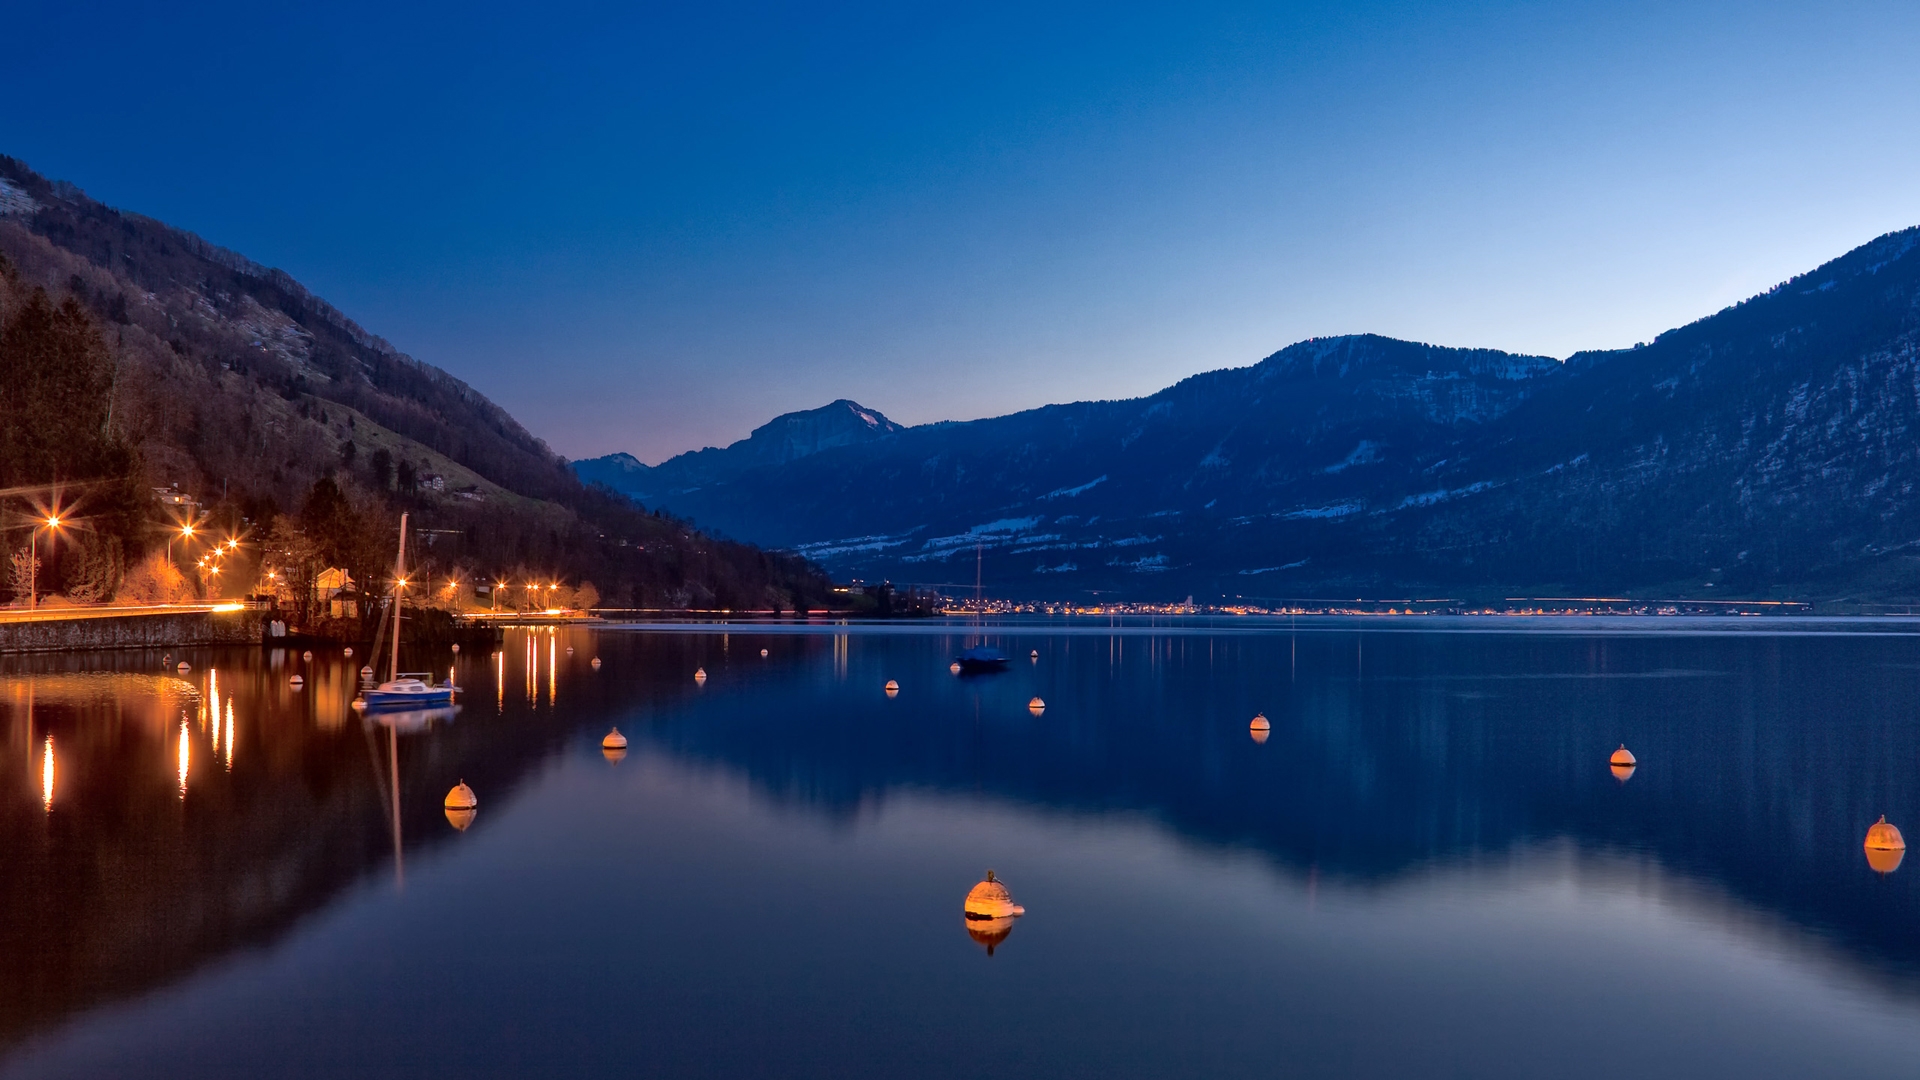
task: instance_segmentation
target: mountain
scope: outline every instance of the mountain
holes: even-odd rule
[[[1148,398],[1056,405],[987,420],[928,425],[671,490],[655,487],[652,502],[732,536],[795,548],[844,573],[922,582],[969,581],[977,548],[999,593],[1066,598],[1110,591],[1137,598],[1555,594],[1798,595],[1890,599],[1920,594],[1920,518],[1912,505],[1920,457],[1920,228],[1886,235],[1772,290],[1632,349],[1581,353],[1565,360],[1414,344],[1366,335],[1302,341],[1250,367],[1199,374]]]
[[[868,409],[851,400],[841,399],[821,408],[784,414],[751,432],[749,437],[722,448],[709,448],[681,454],[655,467],[646,466],[626,452],[572,463],[582,481],[604,485],[646,503],[735,479],[755,468],[783,465],[832,448],[868,443],[905,430],[875,410]]]
[[[477,575],[595,580],[606,601],[639,606],[792,606],[823,602],[830,584],[804,561],[723,543],[582,485],[562,459],[493,402],[457,378],[395,349],[291,278],[159,221],[104,206],[68,183],[47,180],[17,160],[0,156],[0,419],[0,488],[62,483],[91,524],[71,541],[79,550],[51,555],[44,585],[87,597],[113,594],[142,555],[166,543],[159,525],[193,505],[212,527],[262,540],[270,533],[304,532],[330,564],[349,566],[359,580],[379,580],[391,560],[393,523],[405,509],[421,531],[423,564],[471,582]],[[85,440],[66,431],[84,415]],[[73,372],[64,382],[43,377],[50,370]],[[219,582],[228,591],[253,582]]]

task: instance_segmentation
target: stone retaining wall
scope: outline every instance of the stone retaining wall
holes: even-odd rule
[[[265,613],[244,610],[224,612],[178,612],[54,619],[26,622],[0,622],[0,653],[53,652],[211,645],[260,644],[264,637]]]

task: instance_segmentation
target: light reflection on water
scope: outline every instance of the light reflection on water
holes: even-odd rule
[[[342,655],[189,650],[187,677],[145,654],[0,659],[0,704],[21,783],[0,792],[1,1065],[24,1075],[285,1075],[557,1074],[772,1075],[1134,1075],[1562,1075],[1635,1075],[1899,1075],[1920,1024],[1920,878],[1869,867],[1860,842],[1874,818],[1920,823],[1920,680],[1911,637],[1464,635],[1441,633],[985,633],[988,642],[1029,660],[993,677],[948,674],[966,633],[741,633],[512,631],[499,652],[407,658],[414,669],[455,666],[463,704],[413,725],[353,714],[354,664]],[[960,901],[991,866],[1031,913],[1004,927],[963,920]],[[478,791],[484,816],[441,805],[461,779]],[[1620,742],[1640,758],[1624,777],[1607,759]],[[617,725],[631,746],[603,753],[600,739]]]

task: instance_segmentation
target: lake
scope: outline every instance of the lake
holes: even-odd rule
[[[1031,624],[967,627],[512,629],[496,655],[421,653],[404,666],[454,671],[463,691],[458,714],[369,725],[348,707],[361,657],[238,649],[0,658],[5,778],[0,780],[0,1077],[890,1077],[1915,1076],[1920,1062],[1920,863],[1876,871],[1861,844],[1876,818],[1920,830],[1920,640],[1901,621],[1325,619],[1180,625]],[[991,868],[1024,916],[968,921],[962,901]],[[1005,673],[955,676],[949,661],[979,639],[1015,656]],[[461,781],[478,796],[471,821],[442,808]],[[1621,778],[1607,760],[1624,743],[1639,763]],[[630,740],[623,756],[602,751],[614,726]]]

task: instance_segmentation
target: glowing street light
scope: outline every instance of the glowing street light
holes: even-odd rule
[[[48,515],[43,522],[36,523],[30,534],[30,569],[29,610],[37,609],[37,538],[39,530],[43,526],[48,529],[51,539],[63,522],[56,513]]]

